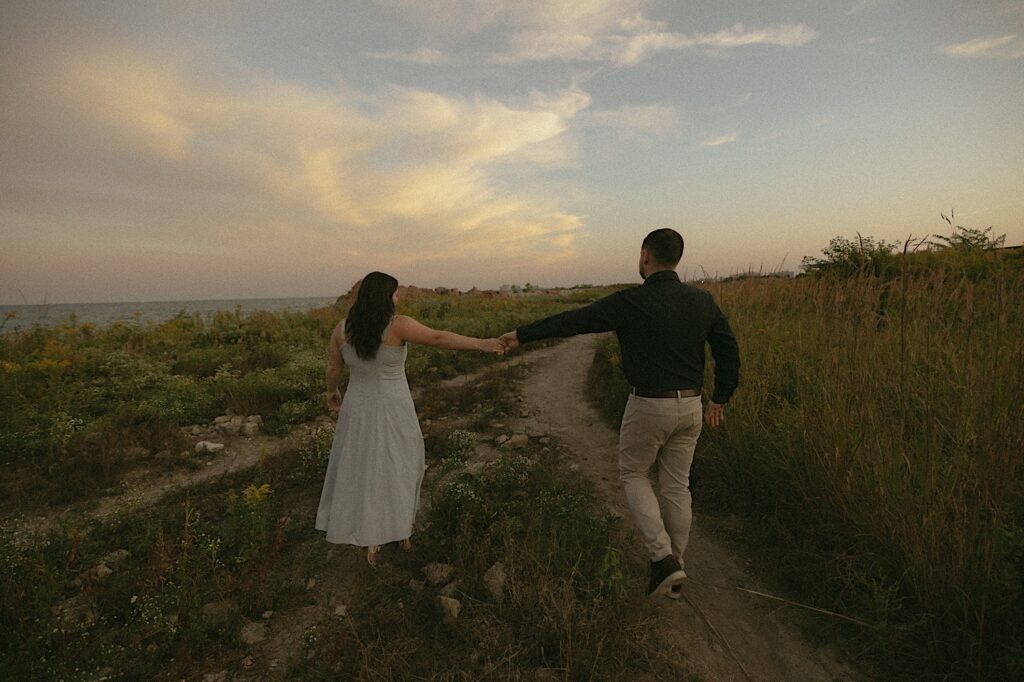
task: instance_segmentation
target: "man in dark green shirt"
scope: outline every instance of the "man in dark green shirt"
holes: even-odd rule
[[[633,387],[620,428],[619,459],[620,477],[635,520],[651,554],[650,594],[680,595],[677,586],[684,579],[683,560],[692,519],[689,474],[696,442],[702,428],[702,392],[705,360],[705,344],[710,346],[714,360],[714,390],[704,418],[711,427],[723,422],[725,406],[738,385],[739,347],[724,315],[708,292],[681,282],[675,270],[683,252],[683,240],[677,231],[665,228],[651,232],[642,243],[639,267],[643,285],[620,291],[587,306],[524,325],[502,337],[507,349],[541,339],[615,330],[621,348],[623,373]],[[649,477],[656,467],[658,473],[660,504]]]

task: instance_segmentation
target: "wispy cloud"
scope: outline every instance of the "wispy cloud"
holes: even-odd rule
[[[699,143],[702,146],[712,147],[725,145],[735,142],[738,138],[738,134],[734,132],[728,134],[706,137],[700,140]]]
[[[1024,58],[1024,41],[1015,33],[998,36],[994,35],[975,38],[970,40],[941,47],[940,51],[950,56],[973,58],[990,58],[1019,59]]]
[[[613,110],[590,110],[581,117],[581,125],[589,127],[600,127],[613,128],[623,132],[656,136],[678,134],[681,127],[681,116],[675,107],[667,105],[646,105],[642,106],[626,106]]]
[[[511,38],[511,50],[494,56],[494,60],[501,63],[513,63],[552,60],[606,61],[622,66],[634,65],[661,51],[692,49],[723,50],[755,45],[794,47],[802,46],[817,38],[818,33],[804,24],[789,24],[747,29],[741,23],[713,33],[700,33],[689,35],[665,30],[665,23],[634,19],[622,23],[619,31],[598,36],[540,31],[521,32]]]
[[[455,62],[454,58],[438,50],[430,48],[421,48],[411,51],[389,51],[377,52],[379,51],[368,52],[367,55],[375,59],[400,62],[426,65],[449,64]]]
[[[251,74],[244,89],[195,81],[184,60],[177,65],[129,50],[107,50],[69,54],[39,70],[35,82],[22,84],[22,115],[9,108],[0,113],[0,124],[20,141],[4,154],[29,176],[51,178],[46,184],[4,176],[5,208],[23,215],[60,214],[59,205],[78,206],[76,220],[108,225],[90,239],[115,239],[112,225],[131,225],[131,233],[117,238],[144,251],[177,243],[202,243],[210,247],[286,255],[313,263],[358,255],[360,263],[399,266],[415,263],[469,261],[500,257],[505,263],[543,263],[568,258],[584,218],[562,207],[559,196],[520,182],[511,190],[501,174],[512,166],[521,177],[546,164],[566,162],[573,149],[563,139],[573,119],[591,103],[587,93],[573,88],[517,101],[501,101],[482,96],[456,97],[420,89],[392,87],[373,95],[343,89],[322,89]],[[56,113],[30,117],[31,110]],[[69,244],[76,230],[67,224]]]

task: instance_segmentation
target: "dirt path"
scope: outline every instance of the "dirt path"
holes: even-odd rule
[[[834,650],[811,647],[797,631],[792,619],[805,616],[779,609],[779,603],[715,585],[738,586],[758,590],[757,582],[741,568],[745,562],[700,528],[700,509],[695,509],[695,520],[686,556],[689,579],[684,585],[685,599],[674,601],[661,597],[651,603],[666,642],[685,651],[695,674],[708,681],[749,679],[761,681],[858,680],[864,677],[840,661]],[[523,393],[537,429],[550,432],[573,450],[581,471],[590,475],[604,499],[631,524],[630,514],[618,477],[616,457],[618,434],[606,425],[587,400],[585,382],[593,356],[593,337],[583,336],[529,356],[530,373],[523,384]],[[647,564],[639,540],[636,536],[636,562]]]

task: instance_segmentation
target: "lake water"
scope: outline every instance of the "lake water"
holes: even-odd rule
[[[333,304],[337,297],[233,299],[218,300],[139,302],[59,304],[32,305],[0,305],[0,331],[4,332],[28,328],[35,324],[46,326],[56,326],[67,321],[72,312],[77,316],[77,322],[105,326],[115,321],[132,322],[162,322],[172,318],[183,311],[187,314],[199,313],[204,318],[219,310],[233,311],[238,307],[244,313],[262,310],[273,312],[289,310],[304,311]],[[13,310],[15,317],[7,320],[7,316]]]

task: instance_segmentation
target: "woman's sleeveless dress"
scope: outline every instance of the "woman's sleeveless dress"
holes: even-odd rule
[[[349,368],[349,379],[339,415],[315,524],[316,529],[325,531],[328,542],[361,546],[380,545],[410,537],[419,503],[420,488],[424,471],[424,442],[405,374],[407,344],[397,347],[381,345],[372,361],[359,358],[351,345],[343,342],[341,348],[342,357]]]

